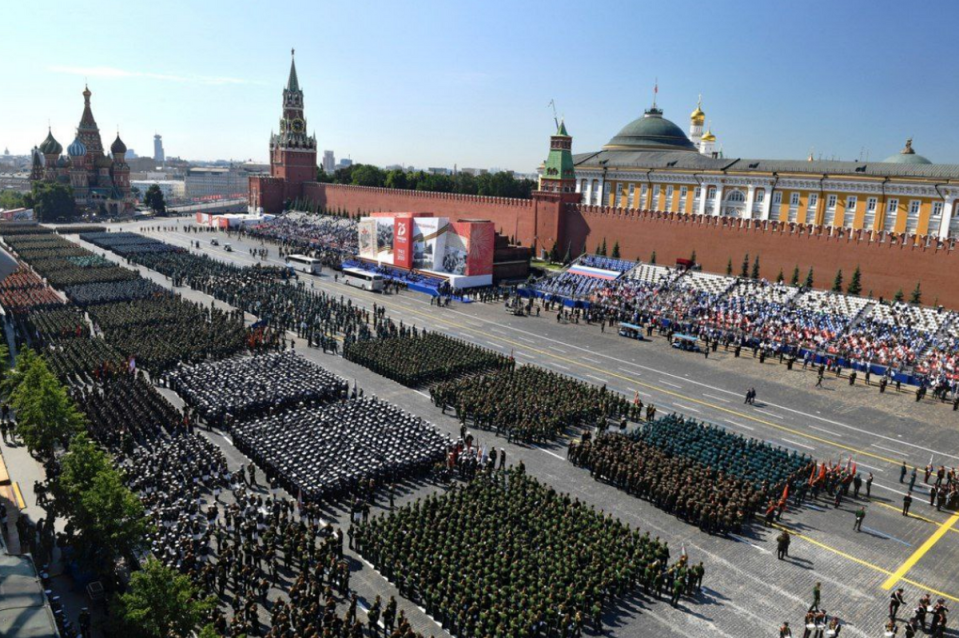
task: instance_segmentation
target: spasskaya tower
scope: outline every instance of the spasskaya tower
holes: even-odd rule
[[[249,183],[249,205],[253,213],[259,210],[270,213],[281,212],[285,203],[301,197],[303,183],[316,181],[317,171],[317,145],[315,135],[307,135],[303,93],[299,84],[294,60],[292,59],[288,81],[283,93],[283,109],[278,131],[270,136],[270,176],[251,177]]]

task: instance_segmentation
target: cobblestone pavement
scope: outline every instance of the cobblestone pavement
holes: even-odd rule
[[[327,275],[303,278],[312,286],[344,295],[365,306],[385,305],[391,317],[470,340],[515,356],[518,361],[536,364],[633,396],[634,391],[663,410],[680,412],[826,460],[848,462],[850,454],[861,472],[874,472],[872,499],[847,499],[838,510],[822,501],[787,513],[781,523],[796,534],[787,561],[775,560],[775,529],[764,529],[758,522],[743,537],[711,537],[642,501],[594,480],[565,460],[565,444],[527,448],[480,432],[481,442],[506,449],[510,464],[522,459],[532,475],[668,541],[675,552],[683,546],[693,560],[706,562],[705,594],[675,610],[662,602],[632,597],[607,620],[615,636],[737,636],[772,635],[783,620],[799,628],[816,582],[822,582],[824,608],[842,617],[846,636],[880,636],[889,593],[883,584],[904,586],[909,608],[924,590],[959,603],[959,578],[953,568],[959,548],[959,526],[945,527],[954,517],[929,507],[921,469],[927,463],[959,465],[959,438],[953,425],[959,418],[948,405],[927,400],[916,404],[913,395],[869,388],[827,375],[825,388],[815,389],[815,375],[768,361],[762,365],[745,351],[740,359],[721,351],[708,358],[672,350],[662,337],[639,343],[587,325],[558,325],[552,312],[520,319],[504,313],[501,304],[455,304],[451,310],[432,307],[425,296],[409,293],[385,296],[344,287]],[[406,388],[332,355],[325,355],[297,340],[298,352],[408,411],[421,415],[454,435],[460,423],[433,407],[425,393]],[[234,253],[208,248],[209,233],[162,232],[149,235],[183,246],[199,238],[206,254],[242,264],[254,263],[245,243],[232,238]],[[905,519],[899,511],[907,487],[898,481],[901,462],[921,467],[911,516]],[[368,566],[359,561],[354,579],[364,597],[395,592]],[[439,628],[405,601],[400,602],[425,634],[440,634]],[[863,503],[868,511],[861,534],[852,531],[853,513]],[[751,385],[759,392],[756,406],[743,406],[742,395]],[[181,288],[184,297],[210,303],[208,296]],[[406,497],[411,498],[437,488],[422,484]],[[164,276],[141,269],[145,275],[169,287]],[[90,249],[122,263],[123,259],[88,245]],[[927,540],[942,528],[941,538],[929,547]],[[265,244],[277,264],[275,245]]]

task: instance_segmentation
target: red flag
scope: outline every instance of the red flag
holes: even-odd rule
[[[816,463],[813,463],[812,466],[811,474],[808,481],[809,485],[810,485],[814,484],[816,477],[817,471],[817,467]]]
[[[639,403],[639,395],[638,390],[635,390],[634,399],[633,401],[634,405]]]
[[[786,502],[788,499],[789,489],[789,485],[787,482],[784,487],[783,493],[781,499],[782,502]]]
[[[858,464],[854,463],[852,465],[851,473],[854,477],[856,475],[857,465]]]
[[[820,470],[819,476],[818,476],[817,480],[822,480],[825,478],[826,474],[826,467],[825,463],[823,463]]]

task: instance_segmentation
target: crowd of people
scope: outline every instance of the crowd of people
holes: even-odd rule
[[[64,302],[63,298],[59,295],[34,272],[26,266],[20,265],[15,272],[7,276],[0,284],[0,306],[15,318],[19,318],[33,311],[61,306]]]
[[[702,587],[703,565],[692,565],[685,554],[671,564],[668,544],[635,529],[533,479],[519,465],[504,471],[485,470],[468,484],[440,496],[435,494],[398,509],[387,517],[374,517],[358,526],[354,538],[360,552],[407,597],[421,604],[445,629],[456,636],[555,637],[580,635],[586,626],[602,632],[603,614],[640,585],[651,596],[667,591],[673,604]]]
[[[641,406],[630,402],[623,396],[540,367],[522,366],[516,369],[506,369],[490,374],[473,376],[444,382],[430,388],[431,400],[444,411],[451,407],[459,419],[477,429],[490,430],[514,440],[532,443],[552,440],[574,427],[591,426],[606,422],[609,418],[639,421]]]
[[[464,375],[470,375],[495,370],[513,368],[513,360],[465,341],[434,332],[418,331],[415,327],[407,328],[401,325],[400,334],[370,341],[358,341],[347,345],[344,349],[344,358],[409,387],[419,387],[434,384]]]
[[[764,505],[769,494],[759,491],[748,481],[725,475],[688,457],[676,456],[653,446],[618,433],[608,433],[594,440],[589,438],[579,443],[571,444],[568,450],[569,459],[575,465],[589,469],[592,477],[609,483],[670,513],[710,534],[723,534],[740,532],[744,524]]]
[[[746,480],[758,488],[781,489],[785,484],[793,481],[798,477],[807,478],[809,467],[815,462],[810,456],[772,445],[759,439],[748,438],[715,425],[674,414],[670,414],[645,424],[629,433],[629,438],[664,451],[670,456],[685,457],[721,473]]]
[[[535,283],[531,288],[552,303],[567,300],[587,322],[649,324],[729,345],[759,349],[768,354],[802,358],[804,352],[817,353],[843,365],[864,368],[872,363],[893,371],[912,370],[924,377],[923,384],[933,387],[945,385],[947,390],[959,391],[959,315],[940,308],[923,307],[898,301],[875,300],[755,278],[718,276],[692,271],[672,277],[666,268],[634,263],[634,268],[610,280],[573,268]],[[584,256],[577,264],[609,265],[610,258]],[[649,277],[643,271],[663,271]]]
[[[344,398],[350,389],[346,381],[291,351],[191,365],[182,364],[161,378],[160,382],[178,393],[208,425],[221,427],[229,420],[242,420],[294,406],[308,406],[324,404]]]
[[[357,221],[349,218],[321,215],[313,215],[293,211],[258,224],[245,227],[237,232],[240,239],[244,236],[279,243],[281,254],[304,254],[321,260],[324,266],[339,267],[343,260],[355,256],[358,252],[358,242]]]
[[[373,480],[376,484],[394,482],[420,475],[430,470],[435,463],[444,459],[450,444],[448,437],[440,434],[434,426],[375,397],[358,397],[318,407],[293,408],[230,424],[236,447],[264,469],[271,481],[275,481],[290,493],[310,501],[341,498]]]
[[[569,446],[568,457],[574,465],[588,468],[595,479],[606,481],[710,533],[738,532],[757,513],[771,511],[778,516],[785,507],[789,486],[796,491],[808,487],[809,478],[842,483],[846,476],[835,470],[820,478],[814,459],[754,439],[746,438],[713,425],[701,423],[675,415],[668,415],[649,422],[627,434],[604,434],[593,440],[591,433]]]

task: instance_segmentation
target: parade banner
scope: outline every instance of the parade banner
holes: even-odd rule
[[[414,219],[413,243],[412,247],[414,268],[438,271],[443,270],[443,259],[445,252],[446,233],[448,229],[448,221],[444,218],[418,218]]]
[[[358,231],[359,255],[364,258],[373,259],[377,259],[377,249],[376,236],[377,224],[375,219],[364,219],[358,223]]]
[[[390,217],[378,217],[373,220],[375,224],[376,232],[376,260],[384,263],[393,264],[394,224],[394,218]]]
[[[413,232],[413,218],[395,218],[394,223],[393,258],[393,263],[395,266],[408,269],[412,268],[413,260],[413,252],[411,248],[411,243]]]
[[[492,273],[495,232],[493,223],[470,223],[468,238],[468,253],[466,274],[470,276],[491,275]]]

